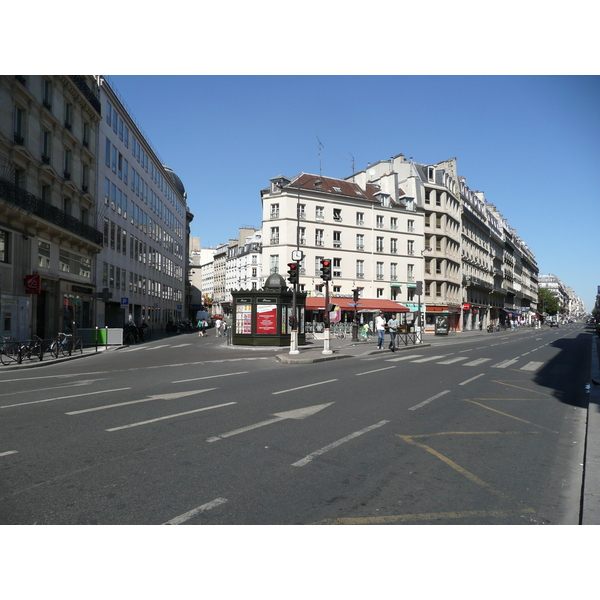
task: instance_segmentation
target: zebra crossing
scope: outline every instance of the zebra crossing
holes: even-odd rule
[[[432,362],[443,365],[451,365],[461,363],[457,366],[470,367],[474,367],[483,365],[493,360],[490,358],[483,357],[472,360],[467,356],[461,356],[437,355],[428,357],[424,357],[420,354],[412,354],[386,359],[386,362],[395,362],[406,361],[414,363],[421,363]],[[502,369],[511,367],[520,361],[521,357],[508,359],[489,365],[491,368]],[[537,361],[530,361],[519,367],[519,370],[533,372],[539,369],[545,363]]]

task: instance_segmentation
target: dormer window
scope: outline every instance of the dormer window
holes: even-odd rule
[[[435,175],[435,171],[434,167],[428,167],[427,172],[428,170],[428,178],[430,182],[434,182]]]
[[[337,187],[333,187],[333,190],[338,193],[341,193],[341,188]]]

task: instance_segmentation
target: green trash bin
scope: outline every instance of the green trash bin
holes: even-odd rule
[[[107,342],[107,330],[105,329],[97,329],[95,332],[95,343],[105,345]]]

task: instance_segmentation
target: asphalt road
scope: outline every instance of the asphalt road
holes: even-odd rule
[[[578,524],[580,510],[586,403],[585,386],[589,370],[590,340],[580,325],[557,329],[527,330],[460,340],[442,340],[429,347],[395,353],[384,352],[307,365],[285,365],[275,361],[276,350],[226,347],[222,339],[182,335],[79,360],[24,370],[0,372],[0,524]]]

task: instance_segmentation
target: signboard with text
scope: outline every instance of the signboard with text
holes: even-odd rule
[[[277,304],[265,304],[263,305],[258,305],[256,311],[257,318],[256,323],[256,334],[277,334]]]

